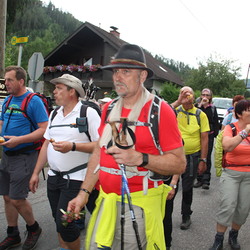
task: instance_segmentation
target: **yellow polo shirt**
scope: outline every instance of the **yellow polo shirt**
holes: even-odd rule
[[[185,154],[187,155],[195,153],[201,150],[201,137],[200,133],[210,131],[210,128],[207,116],[203,111],[201,111],[200,116],[200,127],[198,124],[197,119],[195,115],[189,115],[189,122],[188,119],[188,115],[182,112],[178,112],[177,118],[178,122],[178,126],[184,141]],[[195,114],[197,109],[194,105],[192,109],[186,110],[185,110],[182,105],[182,109],[190,113],[191,113]]]

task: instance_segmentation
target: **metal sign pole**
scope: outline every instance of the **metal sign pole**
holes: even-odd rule
[[[23,45],[21,44],[19,44],[19,49],[18,60],[18,64],[17,64],[20,68],[21,64],[21,60],[22,56]]]

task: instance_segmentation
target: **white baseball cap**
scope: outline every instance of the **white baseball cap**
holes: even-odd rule
[[[100,102],[105,103],[106,103],[111,101],[112,99],[108,97],[106,97],[102,99],[97,100]]]

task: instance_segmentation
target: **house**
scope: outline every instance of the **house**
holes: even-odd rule
[[[110,92],[113,86],[112,79],[112,72],[100,70],[101,66],[106,65],[110,62],[110,60],[122,45],[127,43],[120,38],[120,33],[118,32],[116,27],[111,26],[111,31],[108,32],[90,23],[85,22],[71,35],[67,38],[45,57],[44,71],[43,75],[44,81],[48,81],[65,73],[69,73],[78,77],[88,86],[88,80],[93,79],[95,85],[102,89],[97,92],[97,98],[102,98],[104,92]],[[166,82],[171,83],[177,86],[183,86],[183,81],[170,69],[153,57],[151,54],[144,50],[147,64],[147,66],[154,71],[154,76],[145,82],[145,87],[150,90],[154,90],[159,91],[162,84]]]

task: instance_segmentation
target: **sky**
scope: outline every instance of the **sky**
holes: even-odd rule
[[[46,5],[51,1],[56,7],[65,12],[71,13],[74,17],[83,22],[87,21],[107,31],[111,31],[110,26],[116,26],[120,34],[120,38],[130,43],[139,45],[153,54],[157,55],[187,64],[192,67],[197,67],[199,62],[205,63],[209,57],[235,61],[234,66],[241,67],[241,74],[243,79],[246,79],[250,62],[250,49],[249,34],[250,24],[249,20],[250,14],[250,0],[156,0],[152,1],[146,0],[128,0],[124,1],[114,0],[96,0],[92,1],[80,0],[42,0]]]

